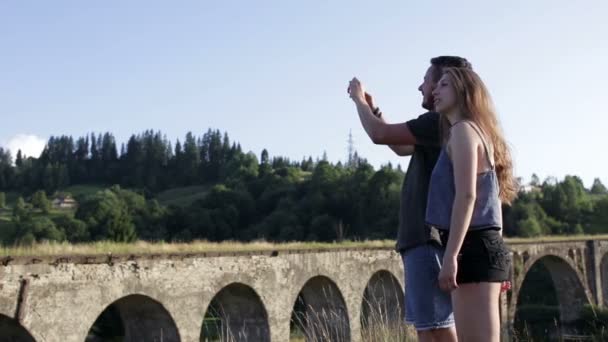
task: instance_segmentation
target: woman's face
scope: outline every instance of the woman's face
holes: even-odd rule
[[[456,93],[452,83],[451,77],[445,73],[438,82],[433,92],[434,102],[435,111],[442,114],[448,114],[456,108],[458,104]]]

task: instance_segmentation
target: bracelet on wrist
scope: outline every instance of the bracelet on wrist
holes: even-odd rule
[[[372,111],[373,115],[379,118],[382,116],[382,112],[381,112],[379,107],[375,107]]]

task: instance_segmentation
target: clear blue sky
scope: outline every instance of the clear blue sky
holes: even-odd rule
[[[345,158],[348,133],[352,129],[358,152],[377,166],[389,161],[407,166],[408,159],[395,156],[388,148],[371,144],[360,125],[354,107],[345,91],[348,79],[357,75],[375,97],[390,122],[403,122],[423,112],[417,89],[431,56],[451,54],[466,56],[489,86],[514,153],[517,174],[528,179],[534,171],[542,178],[551,175],[561,178],[568,173],[581,176],[588,187],[596,176],[608,185],[608,160],[604,153],[608,124],[606,108],[608,45],[608,1],[415,1],[132,1],[8,1],[0,1],[0,144],[34,149],[37,140],[63,134],[78,136],[90,132],[112,131],[120,142],[145,129],[161,130],[172,140],[183,137],[188,130],[200,135],[210,127],[225,130],[245,148],[258,154],[265,146],[272,155],[284,155],[295,159],[326,154],[335,161]]]

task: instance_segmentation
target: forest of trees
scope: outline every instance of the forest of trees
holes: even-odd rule
[[[351,150],[345,163],[330,163],[326,157],[314,159],[310,157],[295,161],[280,157],[271,157],[266,149],[259,156],[244,152],[239,144],[230,140],[227,134],[216,130],[209,130],[199,138],[188,132],[183,142],[177,141],[174,146],[159,132],[148,131],[132,137],[119,149],[112,134],[93,134],[75,139],[69,136],[51,137],[39,158],[24,156],[19,150],[13,157],[9,151],[0,148],[0,212],[7,218],[0,228],[0,237],[4,244],[27,244],[42,240],[80,242],[103,240],[132,241],[139,239],[154,241],[226,240],[311,241],[333,241],[345,239],[394,239],[397,231],[400,190],[404,175],[403,171],[388,164],[377,170]],[[541,181],[534,175],[512,206],[504,208],[505,235],[526,237],[556,234],[608,233],[608,191],[598,178],[591,189],[586,189],[579,177],[567,176],[562,181],[550,178]],[[83,184],[104,185],[98,192],[77,197],[78,209],[71,211],[52,211],[49,198],[61,195],[69,186]],[[156,196],[165,190],[204,185],[205,196],[184,205],[163,205]],[[18,197],[9,204],[7,193]]]

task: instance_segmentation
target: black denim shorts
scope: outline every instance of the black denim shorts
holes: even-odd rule
[[[466,235],[458,256],[457,283],[496,282],[502,282],[510,279],[511,258],[510,253],[500,233],[499,229],[492,228],[481,230],[469,231]],[[449,235],[449,231],[440,231],[441,242],[446,247]]]

